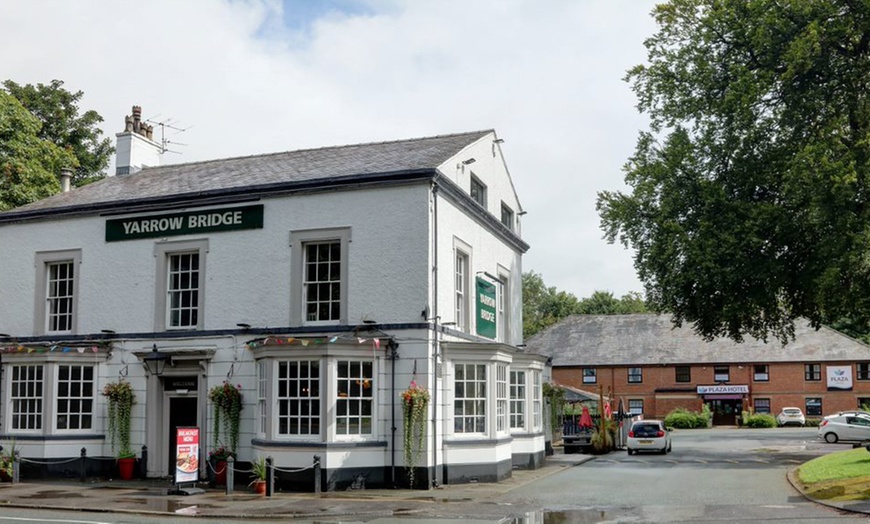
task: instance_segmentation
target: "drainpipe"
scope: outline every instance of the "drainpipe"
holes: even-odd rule
[[[396,374],[395,369],[396,361],[399,357],[397,351],[398,345],[392,337],[387,344],[387,348],[389,352],[386,358],[391,361],[391,428],[392,432],[391,437],[391,479],[394,489],[396,486],[396,469],[395,452],[396,446],[395,442],[397,429],[396,424],[395,397],[396,398],[395,378]]]
[[[435,330],[433,340],[433,352],[432,381],[433,399],[432,408],[433,412],[432,421],[432,448],[433,476],[432,487],[438,487],[438,457],[437,442],[438,420],[438,368],[440,356],[439,337],[439,328],[440,320],[438,308],[439,301],[438,290],[438,196],[438,186],[433,182],[432,192],[433,196],[433,253],[434,263],[432,268],[433,290],[433,311],[432,315],[435,320]]]

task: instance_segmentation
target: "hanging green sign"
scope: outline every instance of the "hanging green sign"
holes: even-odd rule
[[[166,214],[144,216],[106,220],[106,242],[146,238],[162,237],[213,232],[263,228],[263,205],[248,206]]]
[[[476,280],[476,308],[477,314],[476,329],[478,335],[492,339],[495,339],[497,335],[496,316],[496,289],[495,285],[479,277]]]

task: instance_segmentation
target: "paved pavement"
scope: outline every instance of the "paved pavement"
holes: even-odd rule
[[[459,504],[492,500],[532,482],[595,458],[589,455],[574,454],[565,455],[557,448],[556,454],[546,458],[544,466],[536,470],[514,470],[510,479],[497,483],[449,485],[430,490],[370,489],[320,493],[276,493],[270,498],[243,490],[229,495],[222,489],[205,489],[204,493],[185,496],[167,494],[174,487],[158,480],[97,482],[50,481],[11,483],[0,483],[0,507],[17,507],[64,510],[96,511],[160,515],[185,515],[227,519],[262,518],[284,518],[317,519],[340,517],[366,518],[408,515],[424,516],[434,507],[441,507],[452,502]],[[839,503],[813,499],[804,494],[809,500],[846,511],[870,514],[870,500]],[[799,484],[793,480],[793,470],[788,473],[789,482],[800,492]]]
[[[565,455],[560,452],[547,458],[543,467],[536,470],[513,470],[511,478],[499,483],[480,483],[443,486],[432,490],[372,489],[315,493],[276,493],[271,497],[254,494],[247,490],[240,490],[228,495],[224,489],[205,489],[205,493],[189,495],[168,495],[173,486],[159,480],[97,482],[49,481],[10,483],[0,483],[0,507],[20,507],[62,510],[96,511],[162,515],[194,515],[204,517],[233,519],[274,517],[307,519],[349,516],[360,518],[367,517],[409,515],[425,515],[429,509],[455,502],[463,505],[473,501],[491,500],[529,483],[592,459],[592,456],[577,454]]]

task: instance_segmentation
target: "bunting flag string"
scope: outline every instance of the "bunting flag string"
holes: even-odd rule
[[[248,349],[253,349],[264,346],[300,345],[304,347],[311,345],[321,345],[327,343],[334,343],[340,340],[355,340],[359,344],[364,344],[371,341],[373,352],[381,347],[381,337],[366,338],[356,336],[352,338],[348,337],[346,338],[339,335],[333,335],[329,337],[311,339],[290,337],[270,336],[260,339],[253,340],[246,343]]]
[[[35,353],[39,354],[49,352],[58,352],[67,353],[75,351],[81,355],[88,351],[94,353],[99,353],[99,346],[65,346],[53,345],[47,346],[43,345],[37,346],[14,345],[12,346],[0,346],[0,353]]]

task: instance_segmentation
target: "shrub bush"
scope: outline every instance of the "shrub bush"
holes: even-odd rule
[[[806,418],[805,421],[805,426],[808,427],[817,427],[821,424],[821,419],[819,418]]]
[[[750,428],[773,428],[777,426],[777,422],[775,417],[769,414],[750,414],[744,411],[743,418],[743,426]]]
[[[683,408],[677,408],[670,412],[665,419],[665,426],[680,429],[685,429],[706,428],[708,419],[705,413],[691,412]]]

